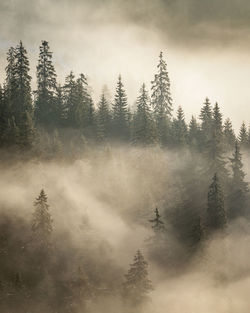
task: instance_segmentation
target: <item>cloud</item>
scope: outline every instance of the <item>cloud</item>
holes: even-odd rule
[[[233,0],[159,0],[152,1],[146,0],[125,1],[117,0],[96,0],[92,1],[80,0],[69,1],[69,0],[53,1],[43,0],[33,1],[21,0],[23,1],[14,0],[10,1],[4,0],[0,4],[1,29],[3,35],[9,38],[19,37],[31,40],[36,34],[53,31],[59,33],[75,27],[79,28],[83,31],[87,31],[91,28],[101,28],[107,24],[120,25],[130,24],[152,29],[164,40],[170,40],[179,44],[196,44],[201,45],[215,43],[226,43],[237,42],[245,45],[250,32],[250,3],[246,0],[233,1]]]

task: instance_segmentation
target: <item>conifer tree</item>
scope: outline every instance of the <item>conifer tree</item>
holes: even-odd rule
[[[223,131],[225,146],[226,151],[231,150],[234,144],[236,139],[232,125],[230,119],[226,119],[226,120],[223,127]]]
[[[201,122],[201,142],[202,146],[206,145],[208,141],[209,141],[211,136],[212,122],[212,110],[210,102],[208,98],[207,99],[206,97],[205,102],[201,110],[199,118],[200,118]]]
[[[242,216],[244,216],[246,207],[246,201],[248,194],[249,190],[248,188],[248,184],[244,179],[246,175],[243,170],[242,156],[240,152],[240,148],[237,141],[236,140],[235,146],[235,150],[232,158],[230,158],[232,169],[232,177],[230,189],[229,200],[229,216],[231,219],[236,218]]]
[[[39,195],[34,204],[35,210],[33,216],[32,224],[32,228],[34,235],[33,239],[34,238],[36,242],[36,244],[42,247],[43,248],[48,248],[50,244],[50,240],[53,227],[52,226],[52,220],[51,215],[49,211],[49,206],[47,202],[47,196],[44,191],[43,189],[42,189]]]
[[[165,232],[165,228],[164,223],[161,219],[161,217],[159,213],[158,208],[156,208],[155,211],[155,218],[148,221],[152,224],[152,229],[153,229],[156,235],[161,234],[164,232]]]
[[[15,62],[13,74],[14,75],[13,80],[15,80],[14,84],[16,89],[13,91],[15,94],[15,103],[12,104],[12,109],[15,120],[16,125],[22,135],[19,138],[19,146],[23,148],[29,148],[32,146],[34,138],[33,108],[32,104],[31,89],[31,78],[29,74],[29,61],[27,56],[27,52],[20,40],[20,44],[16,47],[15,52]]]
[[[134,305],[141,305],[146,299],[147,301],[148,293],[153,289],[152,284],[148,277],[148,264],[144,258],[140,250],[138,250],[134,258],[134,262],[130,266],[130,268],[125,276],[126,280],[123,284],[123,294],[127,301]]]
[[[208,171],[207,176],[209,177],[215,173],[219,176],[223,187],[227,187],[226,186],[228,179],[228,172],[226,168],[226,162],[224,158],[224,154],[225,150],[223,143],[222,122],[222,114],[221,114],[217,103],[216,103],[213,111],[212,122],[212,130],[210,130],[210,138],[207,143],[205,147],[205,154],[207,161],[207,165]]]
[[[146,88],[145,84],[143,84],[140,90],[140,94],[138,98],[137,99],[137,109],[134,116],[133,135],[133,141],[135,144],[144,145],[150,145],[155,143],[156,141],[156,132],[154,123],[151,110],[150,109],[150,100]]]
[[[69,76],[66,78],[66,82],[65,87],[67,100],[66,101],[68,109],[68,125],[74,128],[83,128],[84,126],[85,119],[87,118],[88,110],[86,100],[86,87],[87,83],[86,78],[82,73],[79,78],[75,81],[74,74],[71,72]]]
[[[209,231],[217,230],[221,230],[225,228],[227,223],[227,218],[224,205],[224,196],[216,173],[213,178],[212,184],[210,185],[208,193],[207,214],[207,226]]]
[[[110,133],[111,116],[109,108],[109,105],[104,93],[102,93],[100,101],[98,106],[97,117],[97,137],[99,141],[106,141]]]
[[[245,123],[243,122],[240,128],[239,137],[238,136],[239,143],[241,147],[242,148],[244,149],[248,147],[248,138],[247,129]]]
[[[64,95],[63,91],[63,87],[59,84],[57,86],[55,98],[55,114],[56,118],[55,119],[55,124],[58,126],[62,126],[60,127],[66,126],[67,114],[67,109],[65,103]]]
[[[128,139],[129,135],[129,128],[128,113],[128,109],[127,98],[124,87],[122,82],[121,75],[119,75],[117,84],[115,97],[113,107],[113,135],[118,139],[124,140]]]
[[[188,142],[189,146],[193,148],[197,148],[199,146],[200,138],[200,128],[198,123],[197,122],[196,118],[193,115],[192,117],[189,124],[188,131]]]
[[[49,45],[47,41],[43,41],[40,47],[40,51],[39,58],[37,68],[37,85],[35,107],[35,114],[36,120],[38,124],[44,127],[52,127],[55,122],[56,106],[55,100],[56,90],[56,75],[54,67],[52,61],[52,53],[50,50]]]
[[[179,147],[182,147],[186,145],[187,141],[187,126],[185,120],[184,113],[181,107],[179,107],[177,113],[177,118],[173,120],[172,130],[173,140],[173,144]]]
[[[86,303],[86,301],[90,299],[92,295],[91,288],[88,278],[86,274],[82,269],[83,268],[79,267],[77,272],[76,275],[71,282],[71,290],[72,296],[71,300],[72,300],[71,304],[71,308],[75,308],[76,310],[83,309]]]
[[[172,113],[172,99],[170,89],[170,81],[167,69],[167,65],[163,58],[163,54],[161,51],[159,58],[159,62],[157,66],[159,72],[155,76],[152,82],[152,88],[151,86],[152,92],[151,99],[155,117],[158,135],[162,144],[166,144],[169,140],[169,134],[170,122]]]
[[[222,136],[223,127],[222,124],[222,115],[220,111],[220,109],[217,102],[216,102],[214,107],[213,109],[212,120],[212,124],[213,130],[215,130],[218,136]]]

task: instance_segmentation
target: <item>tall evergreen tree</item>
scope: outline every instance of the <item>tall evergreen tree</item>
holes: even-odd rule
[[[187,130],[187,126],[185,120],[184,113],[181,107],[179,107],[177,113],[177,117],[178,118],[174,119],[172,127],[172,136],[173,144],[179,147],[182,147],[186,145],[187,141],[187,137],[188,135]]]
[[[156,235],[161,234],[164,232],[165,232],[165,228],[164,223],[161,219],[161,217],[159,213],[158,208],[156,208],[155,211],[155,218],[148,221],[152,224],[152,229],[153,229]]]
[[[242,148],[244,149],[248,147],[248,138],[247,129],[245,123],[243,122],[240,128],[239,136],[238,137],[239,143],[241,147]]]
[[[116,138],[124,140],[128,139],[129,133],[128,112],[127,96],[122,82],[121,75],[119,75],[117,84],[115,97],[113,107],[113,133]]]
[[[15,103],[12,103],[12,110],[16,125],[20,132],[21,136],[19,136],[19,146],[23,148],[29,148],[32,146],[34,138],[33,108],[32,102],[31,91],[31,78],[29,74],[29,61],[27,56],[27,52],[20,40],[20,44],[16,47],[15,52],[15,58],[13,74],[14,75],[13,80],[15,80],[15,91],[13,91],[15,94]]]
[[[198,123],[197,122],[196,118],[193,115],[192,117],[189,124],[188,131],[188,142],[189,146],[193,148],[197,148],[199,146],[200,140],[200,128]]]
[[[236,139],[232,125],[230,119],[226,119],[226,120],[223,127],[223,131],[225,147],[226,151],[231,150],[234,144]]]
[[[109,105],[104,93],[102,93],[100,101],[98,106],[97,117],[97,137],[99,141],[106,141],[108,137],[110,134],[111,114],[110,112]]]
[[[47,248],[49,247],[51,238],[52,228],[53,230],[52,224],[52,220],[51,215],[49,211],[49,206],[47,202],[47,196],[44,191],[43,189],[42,189],[39,195],[34,204],[35,210],[33,216],[32,224],[32,228],[34,235],[33,239],[34,238],[36,242],[36,244],[42,247]]]
[[[172,113],[172,99],[170,89],[170,81],[167,69],[167,65],[163,58],[163,54],[161,51],[159,58],[159,62],[157,66],[159,72],[155,76],[152,82],[152,93],[151,98],[155,116],[158,135],[162,144],[166,144],[169,139],[169,127]]]
[[[148,293],[153,289],[152,284],[148,277],[148,264],[144,258],[140,250],[138,250],[134,258],[134,262],[130,266],[130,268],[125,276],[126,280],[123,285],[123,294],[127,301],[134,305],[141,305],[146,299],[147,301]]]
[[[210,185],[208,193],[207,214],[207,226],[209,231],[217,230],[221,230],[224,229],[227,223],[227,218],[225,209],[224,204],[224,197],[218,178],[216,173],[213,178],[212,184]]]
[[[248,184],[244,179],[246,175],[243,170],[242,156],[240,152],[240,148],[237,141],[236,140],[235,146],[235,150],[232,158],[230,158],[232,169],[232,174],[233,174],[231,182],[229,198],[229,216],[230,218],[234,218],[242,216],[244,216],[246,207],[246,201],[248,194],[249,190],[248,188]]]
[[[213,130],[215,130],[218,136],[222,136],[223,127],[222,122],[222,115],[220,111],[220,109],[217,102],[216,101],[214,108],[213,107],[212,122]]]
[[[205,146],[210,139],[211,135],[212,125],[212,110],[210,102],[208,98],[207,99],[206,97],[205,102],[201,110],[199,118],[200,118],[201,122],[201,145],[204,146]]]
[[[213,111],[212,120],[212,130],[210,130],[210,138],[207,143],[205,147],[205,153],[207,160],[207,165],[208,171],[207,175],[208,177],[216,173],[220,178],[223,187],[225,187],[227,183],[228,177],[228,172],[226,168],[226,162],[224,158],[224,153],[225,151],[223,143],[222,130],[223,132],[222,123],[222,114],[221,114],[217,103],[216,103]]]
[[[140,90],[140,94],[138,98],[137,99],[137,109],[134,116],[133,135],[133,141],[135,144],[144,145],[148,145],[156,143],[156,132],[154,122],[150,108],[150,100],[146,88],[145,84],[143,84]]]
[[[40,47],[40,51],[39,58],[37,68],[37,86],[35,106],[35,116],[38,124],[42,125],[44,127],[52,126],[55,122],[56,108],[55,98],[56,92],[56,75],[54,67],[52,61],[52,53],[50,50],[49,45],[47,41],[43,41]]]

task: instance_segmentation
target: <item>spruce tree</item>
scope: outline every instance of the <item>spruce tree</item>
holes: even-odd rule
[[[19,146],[22,148],[31,148],[34,138],[33,108],[32,102],[31,91],[31,78],[29,74],[29,61],[27,56],[27,52],[20,40],[20,44],[16,47],[15,52],[15,62],[13,76],[14,74],[13,80],[15,80],[15,91],[13,91],[15,94],[15,103],[12,103],[12,109],[15,120],[16,125],[22,135],[19,138]]]
[[[178,118],[174,119],[172,127],[172,136],[173,144],[178,147],[182,147],[186,145],[187,141],[187,135],[188,137],[187,129],[187,125],[186,125],[184,113],[181,107],[179,107],[177,113],[177,117]]]
[[[226,151],[231,150],[233,147],[236,139],[232,125],[232,124],[229,118],[225,121],[223,128],[223,131],[225,147]]]
[[[217,135],[222,136],[223,127],[222,122],[222,114],[221,114],[219,106],[217,102],[216,102],[214,107],[213,109],[212,120],[212,124],[213,130],[215,130],[217,134]]]
[[[242,216],[244,216],[246,208],[246,201],[248,194],[249,190],[248,188],[248,184],[244,179],[246,175],[243,170],[242,156],[240,152],[240,148],[237,141],[236,140],[235,146],[235,150],[232,158],[230,158],[232,169],[232,178],[230,186],[229,203],[229,216],[231,219],[236,218]]]
[[[143,84],[140,90],[140,94],[138,98],[137,99],[137,109],[134,116],[133,135],[133,141],[135,144],[142,145],[150,145],[156,143],[156,132],[154,122],[150,108],[150,100],[146,88],[145,84]]]
[[[200,128],[198,123],[197,122],[196,118],[193,115],[192,117],[189,124],[188,129],[188,143],[191,148],[197,148],[199,147],[200,139]]]
[[[227,218],[225,209],[224,204],[224,197],[220,183],[217,174],[215,174],[213,178],[212,183],[209,188],[208,194],[207,211],[207,223],[208,231],[219,230],[221,230],[225,228],[227,223]]]
[[[125,140],[128,139],[129,135],[129,130],[128,111],[127,96],[122,82],[121,75],[119,75],[117,84],[115,97],[113,105],[113,133],[114,137],[121,140]]]
[[[169,131],[172,112],[172,99],[170,89],[170,81],[167,69],[167,65],[163,58],[163,54],[161,51],[159,58],[159,62],[157,66],[159,72],[155,76],[152,82],[152,93],[151,97],[153,109],[157,127],[158,135],[162,144],[167,144],[169,140]]]
[[[44,191],[43,189],[42,189],[39,195],[34,204],[35,210],[33,214],[32,226],[32,230],[34,235],[33,237],[35,240],[36,244],[40,247],[44,248],[48,248],[50,244],[51,236],[53,227],[52,226],[52,220],[51,215],[49,211],[49,206],[47,202],[47,196]]]
[[[66,126],[67,114],[67,109],[65,103],[63,87],[59,84],[57,86],[55,98],[55,124],[58,126],[62,126],[60,127]]]
[[[156,235],[161,234],[164,232],[165,232],[165,228],[164,223],[161,219],[161,217],[159,213],[158,208],[156,208],[155,211],[155,218],[148,221],[152,224],[152,230],[153,228],[154,232]]]
[[[133,305],[141,305],[148,297],[148,293],[153,290],[152,284],[148,277],[148,264],[144,258],[140,250],[138,250],[134,258],[134,262],[130,266],[130,268],[125,276],[126,280],[123,284],[123,295],[127,301]]]
[[[248,138],[247,129],[245,123],[243,122],[240,128],[239,136],[238,137],[239,143],[241,147],[241,148],[246,149],[248,146]]]
[[[205,155],[207,163],[207,171],[209,171],[205,174],[209,177],[215,173],[219,176],[223,187],[226,187],[228,180],[228,172],[226,168],[226,162],[224,156],[225,148],[223,142],[222,114],[221,114],[217,103],[216,103],[213,111],[212,120],[212,130],[210,130],[210,137],[207,142],[205,148],[204,146],[205,151]]]
[[[52,53],[50,50],[49,45],[47,41],[43,41],[40,47],[40,51],[37,68],[37,85],[35,105],[35,117],[38,124],[44,127],[52,127],[55,122],[56,108],[55,98],[56,92],[56,75],[54,67],[52,61]]]
[[[208,98],[207,99],[206,97],[205,102],[201,110],[199,118],[200,118],[201,122],[201,145],[204,147],[210,139],[211,138],[212,122],[212,110],[210,102]]]
[[[97,117],[97,137],[99,141],[106,141],[108,138],[110,134],[111,115],[109,107],[109,104],[106,98],[104,93],[102,93],[100,101],[98,106]]]

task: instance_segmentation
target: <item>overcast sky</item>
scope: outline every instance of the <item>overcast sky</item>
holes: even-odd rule
[[[0,0],[0,70],[1,80],[4,79],[5,58],[7,49],[22,39],[29,53],[32,73],[34,73],[38,55],[38,48],[41,40],[49,40],[59,81],[63,82],[64,76],[72,69],[77,75],[80,71],[86,74],[93,89],[93,96],[96,101],[105,83],[113,94],[117,77],[121,72],[127,90],[130,104],[133,105],[141,84],[145,82],[149,88],[156,69],[159,52],[162,50],[167,61],[175,107],[182,104],[188,120],[191,114],[198,115],[201,106],[207,96],[214,102],[218,101],[223,110],[225,117],[231,117],[237,129],[242,121],[250,122],[250,1],[244,0],[109,0]]]

